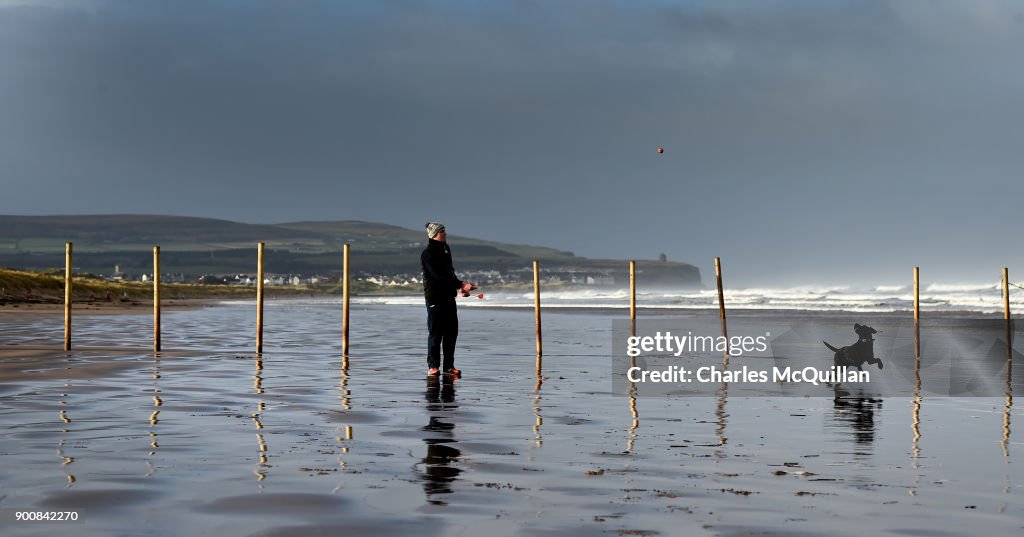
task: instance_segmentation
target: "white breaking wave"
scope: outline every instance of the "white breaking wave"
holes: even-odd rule
[[[733,309],[770,310],[880,312],[909,311],[913,309],[913,292],[911,286],[879,286],[871,288],[859,288],[839,286],[801,286],[786,288],[764,288],[724,289],[726,306]],[[935,283],[921,290],[921,308],[925,311],[968,312],[991,313],[1002,311],[1002,293],[1000,284],[963,283],[953,284]],[[629,308],[629,291],[623,288],[598,288],[546,291],[542,287],[541,300],[543,308]],[[637,291],[637,304],[639,308],[694,310],[718,308],[717,289],[674,292],[670,291]],[[471,297],[458,299],[458,305],[468,307],[518,307],[533,308],[533,292],[486,292],[484,300]],[[380,304],[423,305],[422,295],[404,296],[365,296],[352,298],[354,304]],[[1024,306],[1024,291],[1011,287],[1011,309],[1018,311]]]
[[[1001,282],[987,284],[947,284],[935,283],[928,286],[925,290],[929,292],[942,293],[970,293],[992,291],[1000,291]]]

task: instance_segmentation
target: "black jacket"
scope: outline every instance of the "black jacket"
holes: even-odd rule
[[[452,264],[451,251],[445,242],[430,239],[427,246],[421,254],[421,263],[423,272],[425,300],[428,304],[441,304],[453,302],[456,294],[463,282],[457,278]]]

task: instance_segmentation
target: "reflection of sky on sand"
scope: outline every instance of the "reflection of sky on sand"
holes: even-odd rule
[[[352,311],[351,350],[346,369],[340,354],[340,313],[332,306],[271,301],[266,309],[265,352],[260,360],[251,353],[253,309],[250,304],[164,313],[164,350],[156,360],[146,349],[151,320],[146,316],[76,316],[76,352],[0,359],[0,507],[80,509],[89,523],[73,527],[79,535],[120,534],[144,527],[153,535],[213,533],[281,535],[332,532],[408,535],[480,531],[496,534],[679,534],[799,533],[845,535],[888,533],[941,534],[984,531],[987,536],[1017,534],[1024,515],[1019,464],[1021,441],[1013,435],[1012,393],[999,398],[899,397],[739,397],[726,388],[709,397],[634,397],[610,395],[610,314],[546,312],[544,371],[536,376],[532,310],[463,309],[458,361],[465,378],[434,386],[424,379],[425,316],[421,306],[356,306]],[[61,345],[59,318],[4,317],[0,347],[9,350],[33,343]],[[5,526],[5,534],[51,535],[53,526]],[[18,347],[3,341],[10,332],[18,335]],[[138,342],[138,352],[116,348]]]

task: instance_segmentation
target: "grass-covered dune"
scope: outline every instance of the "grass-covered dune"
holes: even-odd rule
[[[30,303],[43,304],[64,302],[65,283],[63,273],[52,271],[46,273],[0,268],[0,301],[9,304]],[[72,276],[72,302],[108,302],[120,302],[152,302],[153,283],[108,281],[88,274]],[[161,298],[170,300],[193,299],[239,299],[256,298],[255,286],[213,285],[182,283],[160,283]],[[330,294],[337,287],[279,286],[266,286],[267,296],[299,296],[313,294]]]

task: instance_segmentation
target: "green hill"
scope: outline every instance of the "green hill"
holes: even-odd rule
[[[272,274],[333,275],[340,274],[342,245],[351,244],[352,267],[356,274],[415,275],[419,272],[419,255],[427,241],[423,232],[385,224],[359,221],[321,221],[260,225],[205,218],[141,215],[13,216],[0,214],[0,266],[29,270],[45,270],[62,267],[65,241],[74,242],[74,266],[79,273],[112,274],[115,264],[128,275],[151,272],[153,245],[160,245],[162,274],[180,273],[190,280],[204,274],[254,274],[257,242],[266,242],[266,271]],[[621,260],[587,259],[553,248],[497,242],[453,235],[448,238],[455,252],[458,271],[496,271],[521,279],[532,259],[538,259],[546,273],[567,275],[602,274],[620,284],[626,281],[626,263]],[[648,283],[694,288],[700,285],[699,269],[686,263],[638,261],[638,269]]]

